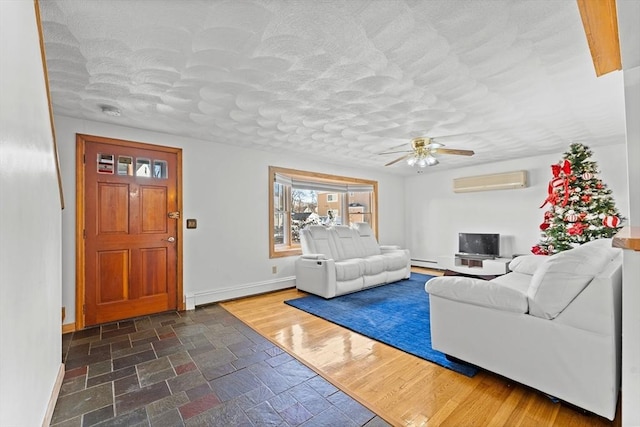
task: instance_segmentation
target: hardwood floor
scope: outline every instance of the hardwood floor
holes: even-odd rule
[[[579,411],[552,401],[541,393],[483,370],[472,379],[363,336],[287,305],[282,301],[306,295],[295,288],[221,303],[223,307],[265,337],[281,347],[333,384],[394,426],[608,426],[613,424],[601,417]],[[431,270],[417,268],[413,271],[429,274],[440,274]]]

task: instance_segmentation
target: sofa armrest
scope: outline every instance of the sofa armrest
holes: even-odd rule
[[[303,259],[322,260],[330,259],[323,254],[304,254],[300,256]]]
[[[314,294],[326,298],[332,298],[337,295],[336,274],[336,268],[334,259],[314,258],[306,258],[302,256],[295,261],[296,283],[296,287],[300,290]]]
[[[517,290],[498,283],[473,278],[457,276],[441,276],[429,280],[425,285],[425,291],[431,295],[455,301],[506,311],[518,313],[526,313],[528,310],[528,304],[527,295]]]

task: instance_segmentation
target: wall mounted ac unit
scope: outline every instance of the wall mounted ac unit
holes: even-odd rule
[[[503,189],[510,189],[523,188],[527,186],[527,172],[523,170],[521,171],[516,171],[496,174],[492,174],[468,177],[455,178],[453,181],[453,191],[457,193],[498,190]]]

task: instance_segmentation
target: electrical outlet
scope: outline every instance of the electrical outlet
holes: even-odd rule
[[[272,274],[277,274],[277,266],[272,266]]]

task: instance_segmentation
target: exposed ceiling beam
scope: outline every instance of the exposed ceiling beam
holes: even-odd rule
[[[603,75],[612,71],[621,70],[622,66],[618,33],[618,26],[615,0],[577,0],[577,2],[597,76]]]

